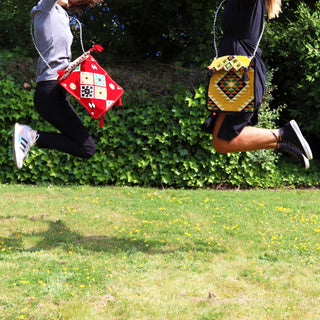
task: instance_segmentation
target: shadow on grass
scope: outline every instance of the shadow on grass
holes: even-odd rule
[[[143,239],[133,239],[133,236],[127,237],[126,236],[120,237],[96,236],[85,236],[73,231],[60,219],[55,221],[39,218],[40,221],[48,225],[47,230],[41,232],[21,233],[14,233],[7,237],[0,237],[0,253],[2,248],[11,248],[5,252],[21,251],[28,252],[32,252],[42,250],[50,250],[56,248],[61,248],[66,251],[69,251],[71,247],[73,252],[83,252],[87,251],[102,252],[109,252],[114,253],[119,251],[124,252],[144,252],[150,254],[165,254],[180,251],[184,252],[193,251],[219,253],[226,251],[223,247],[213,246],[208,246],[205,242],[197,241],[180,241],[172,242],[168,245],[160,239],[148,240],[147,242]],[[35,245],[26,249],[24,243],[23,242],[34,239],[39,239]],[[36,220],[27,216],[19,217],[20,219]],[[7,218],[12,220],[12,216],[6,217],[1,216],[0,221]]]

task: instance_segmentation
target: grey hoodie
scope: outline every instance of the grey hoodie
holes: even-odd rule
[[[57,78],[57,71],[66,68],[69,64],[71,60],[71,47],[73,39],[73,36],[70,29],[68,14],[60,5],[56,4],[56,0],[40,0],[36,6],[31,9],[31,16],[34,21],[34,36],[35,44],[45,60],[50,66],[52,70],[50,70],[44,61],[39,57],[37,69],[37,82],[49,80]]]

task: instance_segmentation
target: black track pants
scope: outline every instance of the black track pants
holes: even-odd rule
[[[68,99],[66,90],[64,90],[56,80],[39,82],[35,91],[34,102],[36,111],[46,120],[60,131],[60,133],[38,131],[39,137],[37,141],[37,146],[40,148],[44,148],[55,149],[65,153],[83,158],[90,158],[95,154],[96,150],[94,142],[89,134],[87,129],[84,125]]]

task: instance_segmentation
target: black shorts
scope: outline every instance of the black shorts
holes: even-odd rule
[[[222,124],[218,133],[218,137],[222,139],[230,141],[235,137],[240,134],[243,128],[247,126],[253,126],[257,125],[258,121],[258,111],[259,107],[256,107],[254,112],[250,113],[228,113],[225,118]],[[202,130],[211,134],[212,134],[216,118],[212,113],[201,126]]]

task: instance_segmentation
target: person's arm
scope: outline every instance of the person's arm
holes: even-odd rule
[[[38,9],[43,11],[47,12],[51,11],[55,4],[56,4],[57,0],[40,0],[37,5]]]

